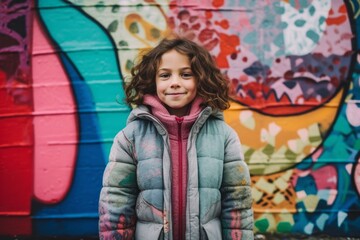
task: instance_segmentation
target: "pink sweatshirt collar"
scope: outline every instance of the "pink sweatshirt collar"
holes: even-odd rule
[[[169,134],[170,139],[177,137],[178,133],[178,120],[176,120],[180,118],[174,115],[170,115],[168,111],[157,96],[153,95],[145,95],[144,98],[143,104],[149,106],[152,114],[156,117],[163,123]],[[201,104],[203,101],[199,96],[193,100],[189,113],[189,114],[181,118],[182,120],[181,130],[183,139],[187,139],[192,126],[198,117],[202,109]]]

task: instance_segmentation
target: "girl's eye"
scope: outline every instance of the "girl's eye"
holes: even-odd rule
[[[165,79],[169,78],[170,76],[171,75],[167,73],[163,73],[159,75],[160,78]]]
[[[183,73],[182,76],[183,78],[188,79],[193,77],[193,74],[191,73]]]

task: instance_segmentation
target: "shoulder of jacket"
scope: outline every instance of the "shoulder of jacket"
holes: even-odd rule
[[[149,122],[148,120],[140,118],[135,118],[137,119],[133,119],[130,123],[129,121],[124,128],[122,130],[125,134],[136,132],[138,130],[147,123]]]
[[[217,128],[221,131],[222,131],[225,136],[227,136],[227,138],[233,138],[237,137],[237,132],[227,123],[222,119],[220,119],[216,117],[209,117],[205,123],[206,124],[211,125],[209,126]]]
[[[224,119],[219,118],[216,116],[211,115],[206,119],[205,123],[208,124],[220,127],[224,127],[222,128],[227,129],[231,128],[224,120]]]
[[[127,123],[126,127],[121,130],[120,133],[122,132],[125,136],[127,138],[130,140],[137,136],[141,135],[145,135],[150,132],[153,133],[153,129],[157,129],[157,132],[161,135],[167,134],[166,133],[166,131],[153,119],[149,118],[145,118],[139,117],[140,118],[135,118],[131,121]]]

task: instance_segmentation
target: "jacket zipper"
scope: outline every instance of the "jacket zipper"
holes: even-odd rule
[[[140,118],[144,118],[152,121],[160,126],[163,131],[167,132],[165,128],[161,122],[159,120],[148,113],[140,113],[136,115],[136,116]],[[205,119],[209,117],[210,113],[205,113],[204,109],[199,115],[197,119],[194,124],[194,126],[199,125],[199,124],[202,125],[202,122],[201,124],[200,119],[204,119],[204,116],[206,116]],[[193,127],[190,132],[189,137],[190,141],[187,142],[193,141],[191,140],[194,136],[193,129]],[[181,119],[181,124],[183,120],[184,119],[180,117],[175,119],[178,121],[177,119]],[[170,151],[172,150],[168,149],[169,155],[169,156],[171,155]],[[180,230],[182,231],[183,226],[180,224],[181,225]],[[187,172],[189,172],[189,168],[187,168]],[[180,146],[181,150],[182,150],[182,146]],[[180,128],[177,128],[181,130],[181,125]],[[180,218],[181,221],[182,217],[182,215]],[[169,144],[166,145],[169,147]],[[182,201],[181,199],[181,203],[182,205]],[[182,155],[182,151],[181,152]]]
[[[183,208],[182,210],[183,202],[183,195],[184,191],[183,186],[183,170],[182,172],[183,166],[182,146],[182,139],[181,128],[183,120],[183,117],[176,117],[176,120],[178,124],[178,139],[179,159],[179,177],[178,182],[180,187],[179,188],[179,210],[180,210],[178,215],[179,229],[179,233],[180,235],[178,239],[181,240],[182,240],[183,232],[183,213],[182,215]]]

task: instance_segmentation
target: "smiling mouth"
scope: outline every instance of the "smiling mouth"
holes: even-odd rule
[[[174,96],[186,94],[187,93],[165,93],[165,95],[170,95]]]

